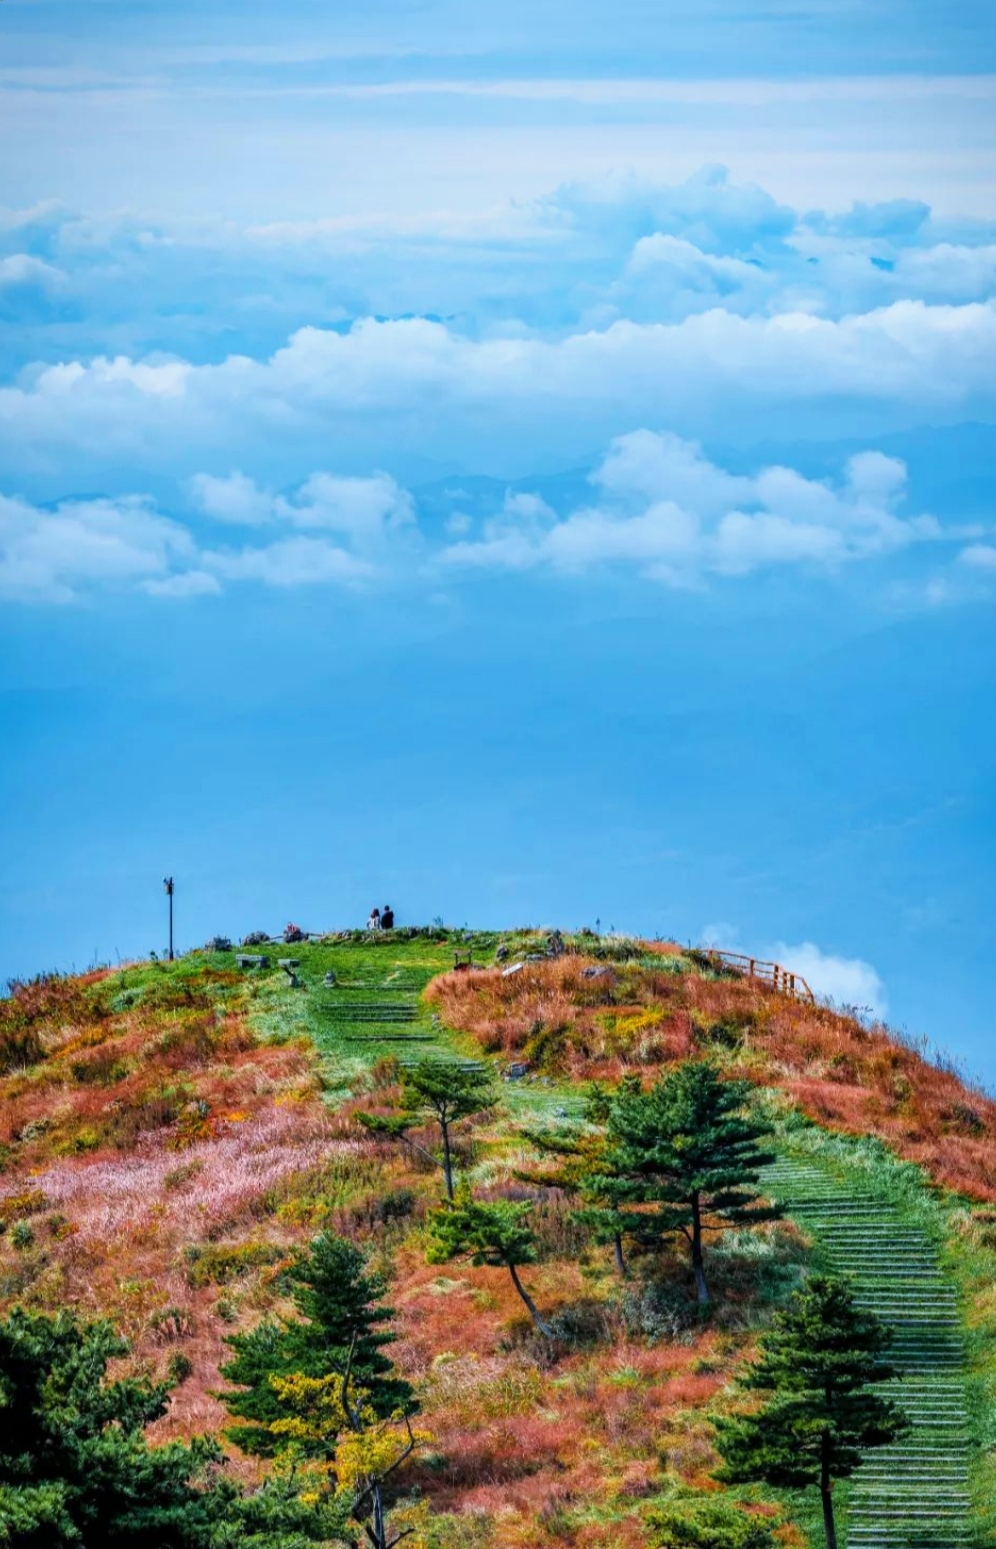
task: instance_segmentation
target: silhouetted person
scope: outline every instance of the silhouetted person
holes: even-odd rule
[[[380,925],[383,930],[392,930],[394,927],[394,913],[390,906],[385,906],[380,917]]]

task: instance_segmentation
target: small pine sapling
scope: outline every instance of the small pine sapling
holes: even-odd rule
[[[491,1071],[485,1067],[437,1059],[426,1059],[400,1069],[401,1100],[398,1112],[388,1115],[357,1113],[358,1120],[372,1132],[402,1141],[443,1169],[447,1198],[452,1202],[455,1192],[452,1135],[453,1127],[460,1122],[485,1113],[494,1106],[497,1096]],[[440,1157],[413,1140],[409,1131],[434,1121],[440,1129],[442,1151]]]
[[[833,1493],[835,1483],[852,1475],[868,1451],[891,1442],[904,1433],[909,1423],[899,1407],[870,1390],[898,1375],[884,1359],[892,1336],[875,1315],[860,1311],[846,1282],[815,1275],[776,1317],[772,1331],[763,1339],[761,1355],[743,1380],[743,1386],[769,1395],[760,1408],[738,1416],[717,1420],[717,1444],[724,1461],[719,1477],[732,1482],[763,1482],[786,1488],[817,1487],[820,1495],[827,1549],[837,1549]]]
[[[538,1330],[547,1338],[553,1338],[553,1331],[541,1315],[519,1276],[520,1267],[537,1262],[536,1236],[525,1220],[532,1207],[528,1202],[499,1201],[487,1202],[474,1201],[467,1188],[460,1188],[453,1201],[447,1201],[430,1214],[429,1221],[431,1243],[427,1256],[430,1263],[444,1263],[458,1257],[468,1257],[475,1266],[501,1267],[508,1270],[515,1288]]]

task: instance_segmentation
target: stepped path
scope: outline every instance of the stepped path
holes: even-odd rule
[[[417,1045],[435,1042],[433,1026],[420,1007],[420,995],[431,975],[431,971],[406,966],[371,977],[342,977],[332,986],[323,987],[315,996],[315,1009],[318,1015],[343,1044],[384,1044],[386,1052],[398,1053],[395,1045]]]
[[[969,1511],[969,1433],[962,1369],[964,1357],[955,1289],[939,1264],[934,1238],[918,1213],[876,1188],[866,1174],[830,1165],[817,1158],[783,1157],[765,1172],[768,1190],[815,1240],[829,1269],[853,1277],[857,1302],[878,1314],[895,1334],[890,1358],[902,1377],[879,1390],[899,1402],[912,1422],[909,1432],[893,1444],[874,1451],[852,1480],[846,1538],[847,1549],[965,1549],[973,1542]]]

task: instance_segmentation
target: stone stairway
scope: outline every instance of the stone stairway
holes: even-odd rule
[[[848,1549],[966,1549],[974,1542],[970,1520],[968,1419],[962,1373],[964,1357],[955,1290],[941,1268],[932,1237],[910,1212],[876,1189],[866,1175],[824,1165],[816,1159],[783,1156],[764,1173],[764,1187],[815,1239],[829,1270],[852,1277],[858,1303],[876,1313],[894,1332],[890,1358],[901,1374],[899,1380],[878,1390],[902,1405],[912,1423],[909,1432],[892,1445],[874,1450],[853,1478],[844,1542]]]
[[[419,1002],[420,992],[428,981],[429,974],[403,968],[376,980],[344,980],[322,990],[316,998],[316,1008],[321,1017],[335,1032],[342,1043],[424,1043],[433,1041],[433,1033],[425,1025]]]

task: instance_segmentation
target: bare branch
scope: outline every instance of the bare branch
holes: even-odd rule
[[[443,1164],[441,1160],[432,1152],[413,1140],[404,1132],[397,1138],[437,1166],[442,1168]]]

